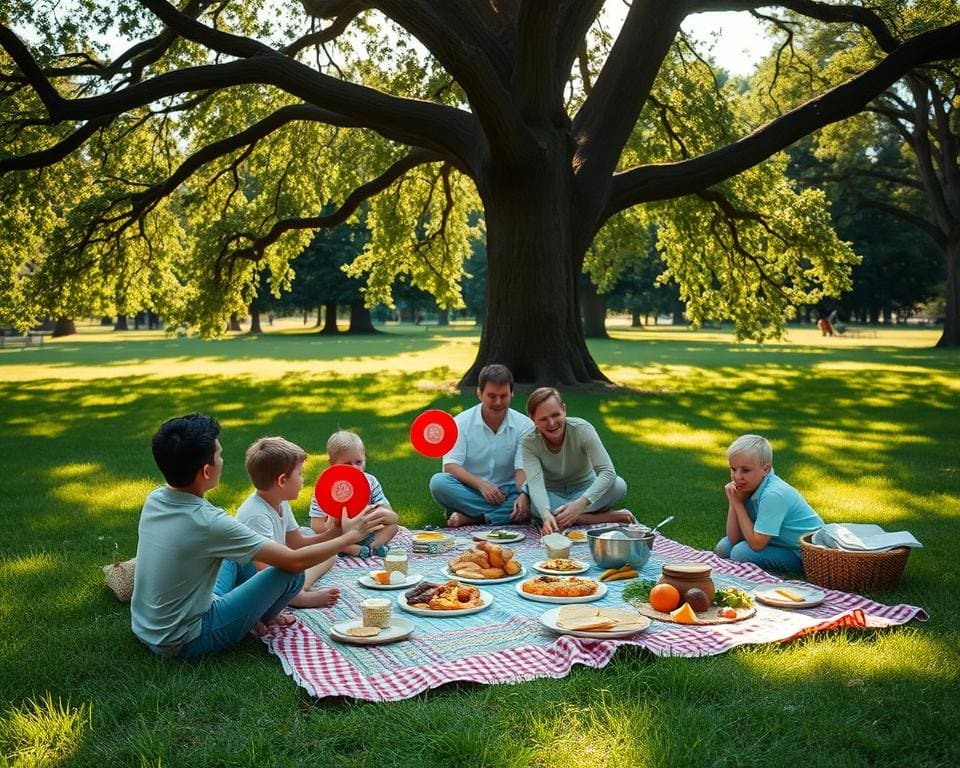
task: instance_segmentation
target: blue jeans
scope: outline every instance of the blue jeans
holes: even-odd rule
[[[475,519],[478,524],[504,525],[512,522],[511,518],[514,503],[519,493],[514,482],[498,486],[507,498],[498,505],[487,502],[480,492],[462,483],[450,474],[442,472],[432,475],[429,485],[429,490],[436,502],[445,508],[448,517],[452,512],[457,511]]]
[[[802,562],[799,552],[790,548],[769,544],[759,551],[754,551],[745,540],[732,546],[725,535],[717,544],[714,551],[718,556],[738,562],[747,562],[757,565],[765,570],[781,572],[787,571],[803,572]]]
[[[208,611],[203,615],[200,635],[183,646],[179,654],[180,658],[191,658],[216,653],[231,647],[248,634],[258,621],[268,622],[278,615],[301,590],[304,583],[304,574],[288,572],[272,566],[258,572],[252,562],[242,565],[226,560],[222,564],[214,590],[214,599]]]
[[[609,508],[620,502],[625,497],[627,490],[626,482],[618,475],[615,481],[605,493],[585,510],[585,513],[601,511]],[[584,492],[591,486],[593,480],[579,485],[556,488],[548,488],[547,493],[550,503],[551,511],[562,505],[576,500],[582,497]],[[531,512],[538,518],[543,519],[538,510],[534,509],[531,502]]]

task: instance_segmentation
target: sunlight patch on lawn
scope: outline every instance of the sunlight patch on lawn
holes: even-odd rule
[[[52,554],[45,552],[40,552],[23,556],[14,559],[4,560],[0,566],[0,575],[6,580],[10,578],[16,579],[50,572],[56,568],[57,564]]]
[[[140,508],[145,497],[158,483],[156,479],[132,480],[123,481],[108,475],[108,471],[103,465],[91,463],[74,463],[49,469],[49,474],[56,481],[52,486],[50,493],[65,504],[93,513],[108,512],[130,508]]]
[[[76,707],[71,706],[69,699],[65,703],[58,697],[55,703],[51,694],[47,693],[38,700],[29,699],[20,707],[11,708],[0,717],[0,748],[7,759],[12,759],[11,765],[21,766],[52,766],[61,764],[78,749],[86,731],[90,729],[92,722],[92,704],[88,702]]]
[[[652,756],[645,747],[651,734],[647,733],[646,723],[657,722],[653,712],[645,706],[641,707],[645,715],[633,709],[605,704],[601,707],[587,709],[569,705],[555,717],[548,719],[538,716],[531,729],[531,735],[538,745],[532,760],[533,765],[555,768],[579,768],[592,765],[619,766],[645,765]]]
[[[647,418],[629,420],[604,419],[606,428],[636,443],[652,445],[661,448],[667,447],[689,449],[698,451],[705,450],[711,453],[724,450],[728,436],[726,432],[712,431],[665,419]]]

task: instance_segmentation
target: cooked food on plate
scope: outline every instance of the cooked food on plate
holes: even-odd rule
[[[405,593],[405,598],[409,606],[426,610],[460,610],[478,607],[484,604],[479,589],[471,585],[461,584],[455,580],[451,580],[441,585],[429,583],[422,583]]]
[[[581,597],[596,594],[598,587],[598,583],[592,579],[576,577],[540,576],[522,583],[522,590],[527,593],[551,597]]]
[[[495,544],[481,541],[476,548],[471,548],[459,554],[455,558],[448,561],[449,571],[463,578],[476,579],[497,579],[515,575],[521,572],[522,566],[514,557],[514,550]]]
[[[582,570],[584,566],[581,562],[568,558],[550,558],[540,563],[540,567],[550,570],[563,571],[569,571]]]

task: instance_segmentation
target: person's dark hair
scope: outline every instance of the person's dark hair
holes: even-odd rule
[[[216,442],[220,433],[220,426],[217,420],[205,414],[196,413],[170,419],[162,424],[153,437],[152,450],[157,465],[169,485],[175,488],[188,487],[195,479],[198,471],[205,465],[213,463],[216,450]]]
[[[508,384],[512,393],[514,389],[514,380],[511,371],[505,366],[501,364],[490,364],[483,367],[480,372],[478,378],[478,387],[481,393],[488,382],[498,385]]]

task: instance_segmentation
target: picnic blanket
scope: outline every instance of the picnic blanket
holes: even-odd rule
[[[285,672],[314,697],[343,696],[372,701],[398,701],[450,682],[465,681],[487,684],[522,682],[541,677],[564,678],[575,663],[598,668],[605,666],[621,645],[639,646],[658,656],[702,657],[722,653],[738,645],[780,642],[840,627],[877,629],[928,618],[921,608],[908,605],[884,605],[857,595],[815,587],[827,595],[822,605],[802,610],[785,610],[758,604],[756,616],[738,623],[693,626],[653,621],[648,629],[625,639],[588,639],[554,634],[541,624],[539,615],[556,606],[523,598],[516,592],[519,581],[481,586],[494,595],[494,603],[481,612],[464,616],[433,618],[404,613],[396,603],[397,591],[370,591],[357,582],[371,570],[382,566],[379,559],[342,558],[322,582],[322,586],[339,586],[342,596],[334,608],[294,610],[299,621],[285,627],[276,627],[262,638],[271,652],[280,658]],[[664,563],[683,561],[710,563],[717,587],[735,586],[749,591],[763,584],[784,583],[811,586],[799,581],[783,581],[753,565],[728,561],[660,536],[640,577],[656,580]],[[372,596],[391,598],[395,614],[413,620],[414,632],[407,640],[383,645],[353,646],[330,640],[330,628],[338,622],[359,617],[361,601]],[[408,570],[438,584],[445,580],[443,572],[450,555],[411,555]],[[510,545],[528,572],[527,579],[536,575],[531,564],[545,558],[537,530],[525,528],[526,540]],[[593,605],[623,605],[622,594],[626,582],[608,582],[609,592]],[[575,545],[571,556],[591,563],[587,576],[597,578],[603,570],[593,565],[587,544]],[[402,528],[391,546],[412,548],[412,533]],[[455,531],[460,547],[470,546],[470,534],[484,529],[464,528]]]

